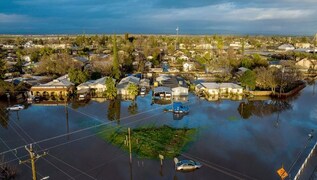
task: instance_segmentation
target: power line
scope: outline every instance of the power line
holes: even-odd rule
[[[27,133],[26,132],[23,128],[16,123],[15,123],[14,119],[12,122],[28,137],[31,141],[34,141],[32,137]],[[71,178],[71,176],[59,168],[51,162],[48,160],[44,158],[43,158],[45,161],[60,171],[66,175]],[[41,149],[42,149],[40,145],[37,146]],[[44,155],[46,155],[46,152],[44,152]],[[25,139],[25,143],[27,143],[26,141]],[[38,159],[38,157],[35,158]]]
[[[117,127],[111,127],[111,128],[103,130],[94,134],[88,135],[74,140],[63,143],[58,144],[45,149],[46,150],[54,149],[54,148],[68,144],[78,141],[94,136],[96,136],[96,134],[99,134],[104,132],[109,131]],[[159,114],[155,114],[144,118],[139,119],[139,120],[127,123],[126,125],[142,121],[143,120],[156,116],[161,114],[160,112]],[[13,159],[15,160],[10,160],[10,162],[16,160],[18,159]],[[40,151],[38,152],[44,152],[42,151],[44,150]],[[17,150],[15,149],[10,149],[13,150]],[[23,157],[25,157],[24,155]]]
[[[48,138],[35,142],[32,143],[37,144],[44,142],[59,138],[73,134],[81,132],[88,130],[105,125],[112,124],[113,122],[111,121],[109,122],[104,122],[98,125],[96,125],[89,127],[85,128],[72,132],[59,135]],[[168,106],[169,105],[165,105],[146,111],[136,114],[124,117],[119,120],[124,120],[129,118],[132,117],[133,117],[146,113],[156,110],[161,109],[166,106]],[[85,113],[81,113],[83,114],[94,119],[98,121],[101,121],[98,118],[87,115]],[[11,151],[12,151],[12,149],[10,150],[1,152],[0,155],[2,155]],[[14,148],[16,149],[20,149],[24,147],[25,146],[21,146],[19,147]]]
[[[93,177],[89,175],[81,170],[80,170],[77,168],[62,160],[50,154],[48,155],[50,156],[61,162],[66,165],[70,167],[84,175],[85,175],[90,178],[95,180],[96,178]]]

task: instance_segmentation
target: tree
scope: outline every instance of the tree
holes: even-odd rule
[[[128,89],[127,87],[129,94],[131,94],[133,97],[133,101],[135,98],[138,94],[138,86],[136,84],[132,83],[131,83],[128,85]]]
[[[87,71],[82,71],[78,69],[71,68],[68,73],[71,83],[72,82],[76,85],[80,84],[87,81],[89,79],[89,75]]]
[[[278,83],[276,77],[276,69],[274,68],[270,68],[268,69],[264,67],[259,67],[254,70],[254,71],[256,74],[256,85],[261,88],[263,89],[267,89],[270,88],[272,92],[275,92],[275,88],[277,87]]]
[[[116,39],[116,35],[114,35],[113,40],[113,69],[112,74],[114,78],[118,80],[120,77],[120,73],[119,64],[118,55],[117,46]]]
[[[244,57],[241,62],[242,67],[244,67],[249,69],[253,67],[254,63],[252,59],[248,57]]]
[[[106,89],[104,93],[105,97],[108,99],[112,100],[116,98],[117,94],[117,89],[116,89],[114,80],[110,77],[107,77],[105,81]]]
[[[247,89],[250,88],[251,90],[255,88],[256,84],[256,76],[255,72],[251,71],[252,70],[248,70],[240,77],[240,81],[243,87],[244,85]]]
[[[6,68],[6,62],[2,59],[0,59],[0,79],[4,79],[5,78]]]

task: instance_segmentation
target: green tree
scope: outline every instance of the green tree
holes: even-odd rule
[[[252,90],[253,89],[255,88],[256,84],[256,76],[255,72],[251,71],[252,70],[248,70],[240,77],[240,81],[243,87],[244,85],[248,90],[248,88]]]
[[[112,100],[116,98],[117,94],[117,89],[116,89],[114,80],[110,77],[107,77],[105,81],[106,89],[104,93],[105,97],[108,99]]]
[[[117,46],[116,39],[116,35],[114,35],[113,40],[113,69],[112,74],[114,78],[118,80],[120,77],[120,73],[119,64],[118,55]]]
[[[4,79],[5,78],[6,68],[6,62],[2,59],[0,59],[0,79]]]
[[[248,57],[244,57],[241,62],[241,65],[244,67],[249,69],[253,67],[254,63],[252,59]]]
[[[86,71],[82,71],[78,69],[71,68],[68,73],[71,83],[72,82],[76,85],[80,84],[87,81],[89,78],[89,73]]]
[[[128,88],[128,92],[133,98],[134,100],[135,98],[138,94],[138,86],[136,84],[132,83],[129,84],[127,90]]]

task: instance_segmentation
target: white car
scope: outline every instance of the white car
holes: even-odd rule
[[[19,105],[14,105],[10,107],[7,108],[7,110],[14,111],[21,110],[25,108],[25,107],[26,106],[22,105],[17,104]]]
[[[202,164],[198,162],[191,160],[185,160],[177,161],[179,160],[175,161],[174,159],[175,163],[175,169],[179,171],[188,170],[193,170],[198,169],[202,167]]]

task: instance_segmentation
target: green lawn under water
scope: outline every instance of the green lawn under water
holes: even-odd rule
[[[190,142],[193,140],[196,133],[196,129],[180,128],[174,128],[167,126],[160,127],[143,127],[135,129],[131,129],[131,136],[132,152],[139,157],[144,158],[157,159],[159,154],[163,155],[166,158],[172,158],[178,156],[186,146]],[[127,128],[121,128],[113,129],[110,131],[103,131],[108,127],[102,127],[102,133],[99,133],[99,136],[103,139],[115,145],[128,152],[129,148],[125,143],[126,139],[128,136],[128,132]]]

